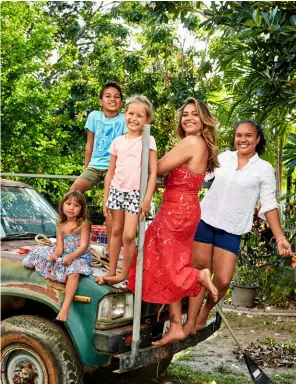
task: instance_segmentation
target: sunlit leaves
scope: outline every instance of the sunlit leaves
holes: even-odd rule
[[[286,168],[290,168],[292,170],[296,169],[296,134],[292,133],[291,132],[288,136],[286,146],[284,147],[283,158],[284,163]]]
[[[274,132],[284,135],[295,119],[296,92],[295,79],[296,43],[296,18],[288,2],[212,2],[208,8],[204,2],[177,1],[161,2],[157,1],[104,2],[2,2],[2,145],[3,167],[5,171],[71,174],[79,174],[82,170],[85,140],[84,126],[87,114],[94,109],[99,109],[98,92],[107,79],[118,81],[123,86],[124,96],[143,94],[150,98],[155,110],[152,131],[156,138],[160,156],[175,143],[175,112],[186,97],[193,96],[207,102],[220,122],[220,142],[222,149],[230,145],[232,127],[239,118],[252,117],[264,123],[270,141],[268,156],[274,161]],[[65,183],[47,184],[47,181],[35,181],[54,198],[61,195],[60,185],[65,188]]]

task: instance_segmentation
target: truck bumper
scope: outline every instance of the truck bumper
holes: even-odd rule
[[[194,335],[190,336],[184,340],[176,343],[169,344],[165,346],[151,346],[151,342],[152,338],[151,333],[151,326],[146,326],[141,327],[140,340],[149,340],[149,346],[143,346],[143,342],[135,359],[132,361],[131,356],[131,352],[127,351],[122,353],[112,353],[112,350],[124,348],[125,350],[127,347],[125,341],[128,337],[130,341],[132,326],[121,328],[121,330],[99,331],[96,332],[95,341],[96,348],[112,354],[114,358],[118,359],[118,368],[117,373],[122,373],[155,363],[172,356],[176,353],[183,350],[196,345],[200,342],[205,340],[213,334],[220,328],[221,322],[221,317],[217,314],[216,317],[209,319],[206,325]],[[105,333],[108,332],[108,337]],[[101,336],[103,332],[104,337]]]

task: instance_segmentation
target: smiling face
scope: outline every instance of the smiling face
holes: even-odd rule
[[[107,118],[114,117],[117,115],[122,106],[122,101],[120,93],[115,87],[110,87],[105,89],[102,99],[100,99],[100,103]]]
[[[126,124],[128,128],[128,132],[131,134],[137,133],[141,134],[144,126],[148,121],[147,114],[145,107],[143,103],[132,103],[128,105],[128,108],[125,114],[125,118]]]
[[[65,201],[62,208],[63,212],[67,219],[72,218],[77,218],[79,215],[81,211],[82,207],[74,197],[71,197]]]
[[[189,103],[191,104],[186,105],[183,111],[181,120],[181,124],[186,136],[191,135],[201,136],[202,125],[202,122],[200,118],[195,104],[193,103]]]
[[[255,128],[252,124],[248,123],[243,123],[238,125],[236,129],[234,141],[234,145],[238,152],[238,154],[248,156],[250,157],[254,156],[256,151],[256,147],[260,140],[260,137],[257,136],[257,133]]]

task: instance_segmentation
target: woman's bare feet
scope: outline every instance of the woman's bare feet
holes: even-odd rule
[[[196,330],[196,325],[195,321],[193,322],[189,322],[187,321],[183,328],[183,330],[187,338],[190,334],[191,335],[195,334],[197,329]]]
[[[107,282],[106,283],[105,278],[111,277],[116,275],[114,274],[116,273],[112,274],[109,273],[103,276],[97,276],[96,278],[96,282],[100,285],[106,284]]]
[[[198,280],[198,284],[199,283],[209,292],[212,297],[213,301],[216,303],[218,300],[218,291],[216,287],[214,285],[211,280],[211,273],[209,269],[201,269],[200,272]]]
[[[69,308],[64,308],[62,307],[56,318],[56,319],[60,321],[65,321],[63,322],[67,321],[68,316]]]
[[[209,315],[209,313],[208,309],[207,309],[205,304],[203,304],[199,313],[196,319],[196,323],[195,325],[196,331],[202,329],[206,323],[207,319]]]
[[[177,342],[185,339],[186,337],[186,335],[181,325],[179,327],[172,330],[171,328],[166,335],[160,340],[152,343],[153,346],[163,346],[168,344],[171,343]]]

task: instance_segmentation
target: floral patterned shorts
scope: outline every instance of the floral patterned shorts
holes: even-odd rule
[[[139,213],[140,191],[138,190],[134,190],[127,192],[123,192],[118,190],[113,186],[111,184],[108,199],[106,205],[108,208],[116,210],[121,210],[125,211],[129,213],[138,215]]]

